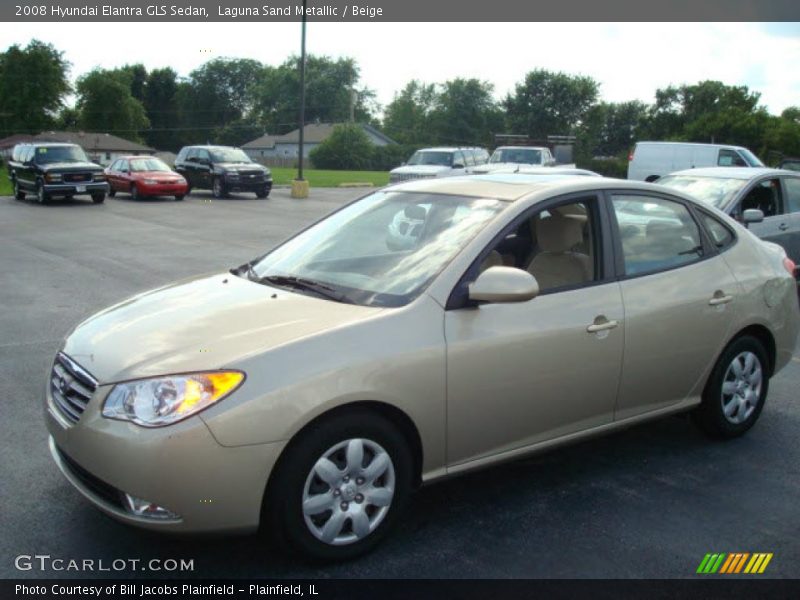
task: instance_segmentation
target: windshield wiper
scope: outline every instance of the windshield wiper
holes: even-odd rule
[[[336,292],[332,287],[320,282],[308,279],[285,275],[268,275],[257,280],[262,283],[267,283],[283,287],[289,287],[300,290],[310,291],[317,294],[322,297],[339,302],[353,303],[345,295]]]

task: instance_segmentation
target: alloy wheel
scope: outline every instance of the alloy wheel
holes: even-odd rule
[[[306,525],[313,536],[325,543],[333,545],[345,545],[360,541],[375,531],[386,516],[393,500],[395,489],[395,468],[390,456],[378,443],[367,439],[355,438],[338,443],[326,451],[315,463],[305,482],[302,498],[302,509]]]
[[[745,351],[738,354],[731,362],[726,371],[722,385],[721,398],[723,413],[728,421],[734,424],[740,424],[750,417],[757,406],[760,399],[763,381],[763,368],[759,359],[753,352]]]

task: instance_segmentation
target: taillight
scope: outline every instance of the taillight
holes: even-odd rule
[[[629,152],[628,159],[629,162],[633,160],[634,154],[634,150],[632,150]]]
[[[795,276],[796,274],[796,264],[789,258],[787,257],[783,259],[783,263],[784,267],[790,275]]]

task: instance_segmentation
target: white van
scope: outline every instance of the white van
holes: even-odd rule
[[[630,156],[627,176],[628,180],[654,181],[663,176],[679,170],[694,168],[719,166],[764,167],[765,165],[747,148],[727,145],[673,142],[638,142]]]

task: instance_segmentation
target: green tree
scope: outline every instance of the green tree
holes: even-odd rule
[[[393,100],[387,106],[384,113],[383,129],[385,133],[397,141],[406,144],[433,143],[433,133],[431,129],[431,114],[434,109],[437,96],[435,85],[422,83],[417,80],[409,81],[401,92],[395,94]]]
[[[370,164],[373,146],[360,126],[352,124],[343,124],[336,126],[330,136],[318,146],[311,151],[310,158],[316,168],[347,170],[351,169],[358,170],[367,168]]]
[[[353,58],[332,59],[326,56],[308,55],[306,62],[306,97],[305,116],[306,122],[338,123],[349,121],[351,103],[355,99],[354,116],[356,121],[375,124],[375,114],[377,110],[374,91],[359,86],[360,69]],[[297,128],[299,116],[299,57],[293,56],[277,67],[269,69],[265,74],[257,94],[259,120],[267,131],[281,134]]]
[[[181,145],[180,132],[175,130],[179,124],[178,118],[177,95],[178,84],[176,71],[169,67],[152,70],[148,75],[144,93],[143,105],[151,128],[145,132],[145,139],[147,144],[157,149],[177,151]]]
[[[587,76],[576,76],[539,69],[527,73],[523,82],[516,85],[514,93],[507,95],[502,104],[506,111],[506,123],[509,133],[525,134],[534,139],[545,139],[547,135],[561,135],[574,133],[578,129],[589,110],[597,101],[599,86],[595,80]]]
[[[485,81],[459,78],[446,82],[441,86],[435,99],[434,107],[430,114],[430,126],[436,143],[472,145],[482,145],[491,143],[493,134],[502,129],[503,115],[492,95],[494,85]]]
[[[64,105],[64,99],[71,90],[68,78],[70,65],[63,57],[63,53],[57,50],[51,45],[33,39],[24,49],[14,44],[0,55],[0,125],[6,134],[25,132],[37,133],[54,125],[57,113]]]
[[[580,158],[585,160],[595,156],[619,156],[627,153],[633,147],[646,120],[648,107],[639,100],[619,103],[611,103],[601,102],[590,108],[584,118],[577,136],[577,153]]]
[[[79,126],[86,131],[109,132],[131,140],[141,140],[140,132],[150,126],[143,105],[131,95],[130,80],[123,73],[96,69],[78,78],[77,87],[78,98],[76,106],[80,112]]]

